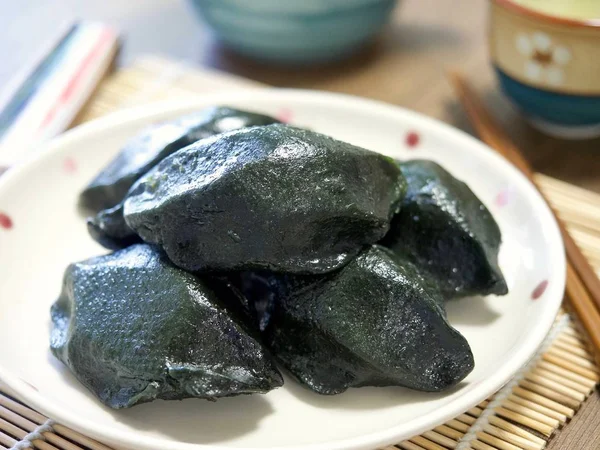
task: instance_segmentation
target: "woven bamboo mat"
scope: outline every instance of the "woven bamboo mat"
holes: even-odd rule
[[[447,449],[504,450],[542,450],[554,432],[569,422],[600,379],[599,371],[587,349],[585,338],[565,312],[560,314],[553,329],[535,358],[509,383],[492,397],[454,419],[434,429],[383,450],[443,450]],[[117,71],[102,83],[92,101],[80,115],[75,123],[81,123],[122,108],[168,98],[189,98],[194,95],[214,91],[259,85],[249,81],[214,72],[198,71],[170,61],[147,57],[131,67]],[[111,450],[110,448],[53,421],[0,392],[0,450],[6,448],[52,450]],[[600,272],[600,196],[554,179],[538,175],[544,190],[567,224],[573,236],[596,269]]]

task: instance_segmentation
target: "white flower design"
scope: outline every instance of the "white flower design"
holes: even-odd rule
[[[519,34],[516,39],[516,47],[521,54],[528,58],[524,68],[525,76],[533,81],[545,81],[551,85],[558,86],[562,84],[564,80],[564,73],[563,68],[571,59],[571,53],[569,49],[562,45],[555,45],[550,36],[542,32],[536,32],[530,35],[523,33]]]

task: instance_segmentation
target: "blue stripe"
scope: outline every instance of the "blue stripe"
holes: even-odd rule
[[[579,126],[600,124],[600,96],[582,96],[556,93],[532,87],[517,81],[496,67],[496,71],[502,91],[527,115],[560,125],[567,126]]]
[[[5,107],[0,113],[0,138],[4,135],[17,118],[31,101],[51,74],[55,72],[57,68],[63,60],[68,50],[73,44],[73,37],[77,28],[76,24],[67,33],[56,46],[34,70],[13,95]]]

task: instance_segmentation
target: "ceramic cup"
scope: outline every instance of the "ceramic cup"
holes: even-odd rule
[[[514,0],[491,0],[490,17],[490,46],[491,56],[501,88],[523,112],[535,127],[551,135],[572,139],[582,139],[600,136],[600,19],[573,19],[551,15],[521,6]]]
[[[225,44],[243,54],[257,59],[296,64],[314,63],[341,59],[351,53],[375,34],[386,23],[397,0],[189,0],[196,11],[208,24]]]

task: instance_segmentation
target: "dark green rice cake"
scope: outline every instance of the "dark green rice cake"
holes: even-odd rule
[[[121,202],[130,188],[136,180],[167,156],[184,147],[198,140],[220,133],[251,126],[265,125],[278,122],[275,118],[267,116],[225,107],[212,107],[197,113],[187,115],[175,120],[151,126],[128,142],[120,152],[96,177],[80,195],[80,205],[91,212],[96,213],[103,209],[111,208]]]
[[[297,273],[325,273],[341,267],[351,260],[365,245],[376,242],[384,236],[404,194],[405,182],[396,164],[389,158],[314,132],[281,125],[270,125],[231,132],[198,142],[168,157],[138,181],[130,191],[125,201],[124,213],[127,224],[147,242],[160,245],[176,265],[191,271],[225,271],[243,269],[264,269]]]
[[[303,384],[319,394],[338,394],[351,387],[398,385],[424,391],[442,391],[455,385],[470,373],[474,365],[472,353],[466,339],[447,322],[436,287],[425,280],[411,263],[401,260],[389,250],[379,246],[371,246],[338,272],[320,276],[297,276],[250,272],[241,275],[240,287],[254,306],[262,331],[264,341],[279,361]]]
[[[225,308],[229,300],[221,287],[219,298],[206,282],[173,266],[160,252],[145,244],[138,244],[109,255],[97,257],[69,266],[65,274],[62,294],[51,310],[52,323],[51,352],[70,368],[76,377],[105,404],[113,408],[123,408],[158,399],[178,399],[193,397],[210,399],[241,394],[264,393],[283,384],[282,377],[260,343],[249,331],[242,317]]]
[[[466,184],[458,180],[433,161],[414,160],[399,164],[408,184],[408,191],[399,212],[393,219],[390,231],[381,243],[407,257],[439,283],[441,290],[446,298],[493,294],[504,295],[509,292],[498,262],[498,254],[501,241],[500,230],[492,215]]]
[[[123,203],[121,202],[115,207],[103,210],[96,215],[87,219],[87,223],[88,231],[92,238],[106,248],[113,250],[121,249],[134,244],[143,242],[139,236],[126,224],[123,214]]]

